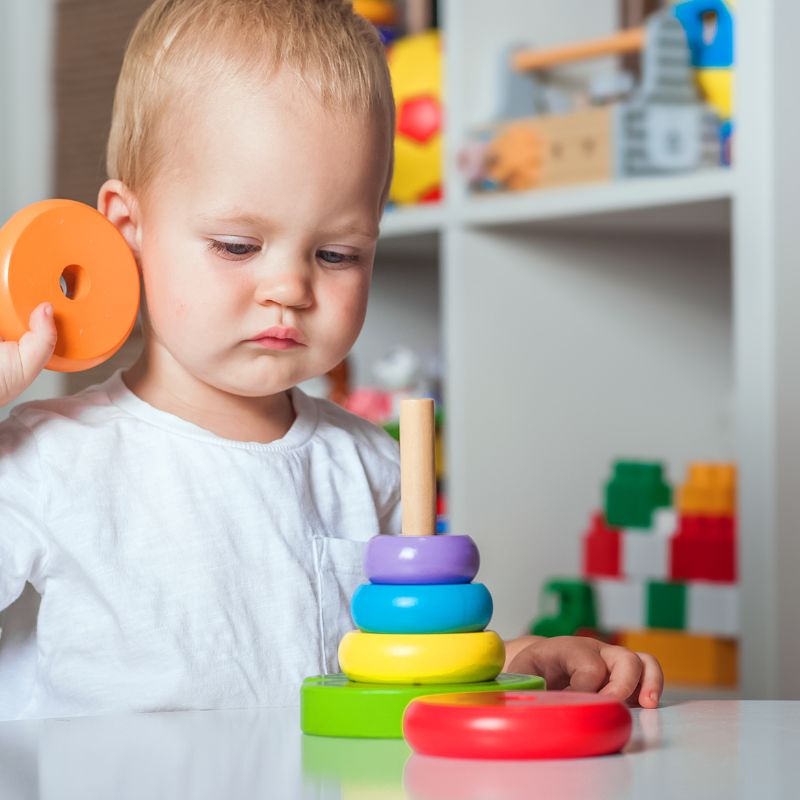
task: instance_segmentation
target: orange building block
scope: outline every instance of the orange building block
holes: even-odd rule
[[[736,468],[734,464],[724,463],[705,463],[698,462],[690,464],[686,483],[678,489],[677,505],[680,513],[686,515],[734,516],[736,512]]]
[[[687,634],[682,632],[656,629],[635,631],[622,631],[619,635],[619,644],[635,652],[646,652],[657,658],[662,666],[667,684],[734,688],[738,682],[737,659],[737,644],[735,640],[708,636]]]

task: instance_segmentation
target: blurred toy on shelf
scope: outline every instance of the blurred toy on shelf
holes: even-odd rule
[[[442,78],[441,35],[436,29],[396,40],[387,51],[396,105],[395,158],[394,174],[389,196],[390,201],[398,205],[440,201],[442,194]]]
[[[544,636],[589,635],[653,654],[660,660],[669,684],[728,687],[736,684],[736,638],[739,633],[739,601],[736,571],[736,467],[728,463],[694,463],[689,466],[685,483],[673,493],[664,476],[663,464],[653,462],[618,461],[613,465],[612,476],[605,486],[605,508],[593,514],[583,541],[582,579],[552,579],[543,586],[543,602],[549,612],[531,623],[531,633]]]
[[[425,369],[422,357],[413,349],[403,345],[398,345],[390,350],[372,366],[372,374],[375,381],[374,386],[356,388],[351,391],[344,405],[351,412],[362,416],[379,425],[384,425],[399,419],[399,408],[402,398],[431,397],[440,402],[438,387],[439,377]]]
[[[394,41],[400,34],[398,26],[398,11],[394,0],[353,0],[353,11],[371,22],[377,29],[383,43],[387,45]]]
[[[324,375],[302,382],[299,387],[307,394],[329,400],[345,407],[350,395],[350,359],[346,357]]]
[[[389,434],[399,441],[399,412],[401,401],[408,398],[431,398],[436,402],[435,425],[435,471],[437,487],[436,533],[447,533],[449,529],[446,506],[444,445],[443,441],[444,417],[441,405],[441,368],[435,356],[424,357],[407,346],[398,346],[391,349],[372,366],[372,373],[377,385],[352,388],[351,355],[324,375],[301,383],[300,388],[308,394],[330,400],[384,428]]]
[[[503,61],[499,111],[494,122],[473,132],[461,158],[467,182],[473,191],[522,190],[610,180],[625,177],[681,173],[719,165],[720,161],[720,120],[714,110],[700,98],[690,59],[690,49],[684,29],[671,9],[664,9],[650,15],[643,27],[624,30],[608,37],[545,50],[509,48]],[[637,82],[630,73],[596,74],[590,79],[588,89],[571,100],[549,83],[553,68],[592,59],[638,53],[641,63],[641,77]],[[475,162],[479,152],[485,155],[483,166]]]
[[[734,104],[733,93],[734,43],[734,12],[732,0],[686,0],[675,5],[674,12],[686,33],[696,80],[704,98],[715,110],[721,120],[720,137],[722,148],[722,163],[728,165],[732,162],[732,141]]]

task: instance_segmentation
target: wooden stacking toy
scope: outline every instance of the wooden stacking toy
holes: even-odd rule
[[[19,340],[27,330],[31,312],[42,302],[49,301],[53,307],[58,336],[55,352],[45,367],[52,370],[70,372],[91,368],[109,358],[122,346],[135,324],[140,292],[138,270],[132,253],[123,236],[103,214],[85,204],[69,200],[58,199],[36,202],[13,215],[0,230],[0,339]]]
[[[435,534],[434,406],[431,399],[402,400],[400,416],[402,535],[377,535],[368,543],[364,567],[370,583],[359,586],[352,599],[351,610],[357,629],[344,635],[338,653],[342,674],[307,678],[301,689],[301,727],[306,734],[355,737],[396,738],[402,737],[402,714],[414,698],[442,693],[532,689],[544,689],[544,680],[535,676],[500,674],[506,656],[503,641],[495,632],[485,630],[493,612],[491,595],[483,584],[471,582],[479,569],[479,553],[473,540],[467,535]]]

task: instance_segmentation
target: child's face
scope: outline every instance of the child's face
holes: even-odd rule
[[[226,392],[251,397],[271,395],[332,368],[348,353],[362,326],[366,310],[390,147],[386,131],[373,119],[325,111],[308,91],[283,72],[257,93],[237,85],[209,89],[172,128],[171,156],[141,207],[137,237],[145,290],[150,351],[160,360],[159,375],[184,382],[189,375]],[[274,326],[295,328],[303,344],[282,350],[269,349],[252,338]]]

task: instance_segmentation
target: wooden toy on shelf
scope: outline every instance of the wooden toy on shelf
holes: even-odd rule
[[[24,208],[12,216],[0,230],[0,338],[17,341],[27,330],[30,314],[37,305],[46,301],[52,303],[58,338],[54,353],[46,367],[54,371],[70,372],[92,368],[111,357],[123,344],[133,329],[138,309],[140,288],[138,270],[132,253],[125,239],[108,219],[90,206],[71,200],[56,199],[37,202]]]
[[[518,49],[510,56],[512,72],[527,74],[533,83],[535,100],[526,118],[501,119],[474,132],[475,140],[487,143],[485,175],[471,163],[472,189],[532,189],[642,175],[672,174],[720,164],[719,118],[699,97],[690,61],[686,34],[670,8],[652,14],[643,27],[624,30],[604,38],[543,50]],[[559,66],[595,57],[641,53],[641,81],[621,100],[617,90],[607,95],[611,102],[561,113],[548,112],[542,98],[547,97],[540,74]],[[507,91],[503,91],[503,107],[508,108]]]
[[[436,533],[436,470],[434,454],[434,402],[429,398],[402,400],[400,408],[402,535],[377,535],[368,543],[365,560],[368,583],[357,588],[352,601],[353,618],[359,629],[345,634],[339,646],[339,661],[343,673],[306,679],[301,689],[301,725],[304,733],[328,736],[395,738],[402,736],[402,713],[409,702],[419,696],[456,692],[483,692],[510,689],[544,689],[544,681],[536,676],[501,674],[506,650],[498,634],[485,630],[492,613],[491,595],[483,584],[471,583],[479,568],[479,554],[471,537]]]

